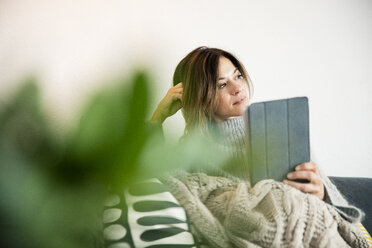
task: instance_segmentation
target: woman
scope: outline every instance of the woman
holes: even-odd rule
[[[217,130],[220,137],[216,140],[221,143],[223,149],[228,150],[235,156],[245,157],[245,128],[242,116],[244,108],[248,107],[252,94],[252,82],[242,63],[231,54],[221,49],[204,47],[199,47],[192,51],[178,64],[173,77],[173,87],[169,89],[166,95],[159,104],[150,120],[159,124],[182,108],[183,115],[186,123],[185,134],[189,133],[192,129],[197,128],[207,137],[211,136],[211,130]],[[283,182],[305,193],[309,193],[334,206],[343,217],[351,222],[360,221],[362,215],[360,210],[348,204],[331,182],[321,174],[315,162],[300,163],[294,171],[287,175],[288,179]],[[229,173],[244,180],[249,180],[248,170],[244,164],[238,164]],[[298,179],[307,179],[308,183],[294,182]]]

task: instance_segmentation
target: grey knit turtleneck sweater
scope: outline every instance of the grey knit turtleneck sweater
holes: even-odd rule
[[[213,171],[209,171],[209,175],[228,177],[240,181],[250,182],[250,177],[248,167],[248,159],[246,151],[247,139],[246,128],[243,117],[239,117],[218,123],[211,123],[214,134],[214,140],[218,143],[221,150],[228,153],[232,157],[232,161],[225,167],[221,170],[217,169]],[[361,210],[353,206],[349,205],[345,198],[341,194],[333,183],[319,170],[325,187],[325,196],[324,200],[331,205],[346,219],[351,222],[360,222],[363,215]]]
[[[223,170],[229,177],[233,177],[239,180],[243,180],[250,183],[250,175],[248,167],[248,159],[246,145],[247,147],[247,136],[246,129],[244,121],[242,117],[236,118],[218,123],[214,122],[211,124],[213,131],[213,137],[221,151],[226,153],[231,157],[231,161],[227,163]]]

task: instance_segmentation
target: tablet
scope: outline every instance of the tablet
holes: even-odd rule
[[[297,97],[286,99],[254,103],[244,110],[244,119],[248,133],[248,155],[250,175],[252,185],[263,179],[273,179],[279,181],[288,178],[285,176],[299,164],[310,161],[309,123],[309,118],[308,97]],[[307,182],[307,180],[302,180],[302,182]]]

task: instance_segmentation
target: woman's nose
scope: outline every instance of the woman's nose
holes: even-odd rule
[[[235,95],[239,94],[242,90],[242,85],[235,81],[234,81],[231,83],[232,87],[232,91],[231,91],[233,95]]]

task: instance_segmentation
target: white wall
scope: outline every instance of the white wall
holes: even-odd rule
[[[0,8],[0,103],[6,101],[25,75],[36,75],[42,84],[45,106],[57,128],[65,131],[75,123],[77,114],[87,97],[110,78],[142,65],[149,67],[155,77],[154,87],[157,91],[154,106],[166,92],[171,83],[172,73],[179,60],[195,47],[202,45],[220,47],[233,53],[242,60],[253,80],[255,88],[254,101],[306,95],[310,100],[311,128],[311,143],[318,162],[329,175],[372,177],[372,79],[372,2],[368,0],[323,0],[303,1],[299,0],[229,1],[183,1],[163,0],[159,1],[117,0],[106,1],[88,0],[1,0]],[[183,128],[182,116],[178,114],[165,122],[168,137],[181,136]]]

